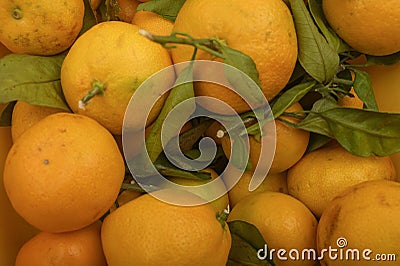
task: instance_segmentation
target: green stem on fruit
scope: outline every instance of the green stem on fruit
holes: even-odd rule
[[[223,229],[225,229],[226,223],[227,217],[228,219],[228,214],[229,214],[227,210],[224,210],[220,213],[217,212],[216,217],[218,221],[221,225]]]
[[[91,99],[95,96],[100,94],[103,95],[105,90],[105,84],[99,81],[95,80],[96,81],[93,81],[91,90],[78,102],[79,108],[85,110],[85,107]]]
[[[168,36],[164,36],[154,35],[143,29],[139,29],[139,33],[149,39],[160,44],[166,48],[174,48],[177,46],[171,46],[168,44],[181,44],[190,45],[195,48],[195,55],[197,49],[203,50],[216,57],[224,59],[223,55],[220,51],[223,41],[216,38],[201,38],[197,39],[186,33],[180,32],[173,32]]]
[[[18,7],[17,7],[13,9],[11,14],[13,18],[17,20],[22,19],[23,15],[21,9]]]

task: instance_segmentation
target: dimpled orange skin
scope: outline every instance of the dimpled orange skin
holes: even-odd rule
[[[391,266],[399,265],[398,261],[400,241],[400,232],[398,223],[400,216],[400,183],[386,180],[375,180],[361,183],[351,187],[339,194],[334,200],[330,202],[320,219],[317,231],[317,243],[319,255],[323,249],[335,248],[343,251],[343,260],[338,259],[334,260],[329,258],[327,252],[320,264],[324,266],[373,266],[380,265]],[[359,250],[360,260],[345,260],[346,252],[357,249]],[[346,239],[347,246],[338,249],[338,243],[338,239]],[[375,260],[375,256],[382,254],[381,261]],[[396,259],[389,259],[390,254],[395,254]],[[367,256],[372,260],[367,260],[363,259],[363,255]],[[367,249],[371,250],[371,252],[362,253]],[[382,260],[386,257],[386,261]]]
[[[135,265],[148,266],[174,266],[209,265],[222,266],[226,265],[231,244],[231,236],[227,223],[223,228],[221,223],[217,220],[215,209],[208,204],[193,206],[179,206],[166,203],[155,198],[148,193],[127,203],[110,214],[104,221],[102,229],[102,240],[104,252],[109,266],[126,266],[135,261]],[[163,190],[154,193],[174,193],[174,197],[189,199],[195,195],[181,190]]]
[[[97,24],[78,38],[69,51],[63,63],[61,71],[61,83],[66,100],[73,112],[86,115],[96,120],[114,134],[122,135],[122,126],[126,109],[131,98],[138,87],[151,75],[171,65],[170,56],[166,49],[142,36],[138,33],[139,27],[126,22],[116,21],[110,21]],[[79,102],[92,88],[94,80],[105,84],[104,94],[94,96],[87,104],[84,109],[79,107]],[[154,121],[164,103],[165,97],[161,97],[155,104],[149,116],[147,125]],[[159,96],[160,87],[172,85],[175,77],[173,72],[169,77],[165,79],[165,83],[157,86],[157,89],[148,92]],[[144,114],[150,106],[135,106],[135,111],[139,114]]]
[[[15,210],[28,222],[42,231],[53,232],[62,232],[80,229],[92,223],[101,217],[111,206],[118,195],[125,172],[124,162],[117,145],[111,134],[94,120],[81,115],[65,113],[58,113],[49,116],[40,121],[29,129],[14,144],[7,157],[4,172],[4,184],[6,192]]]
[[[400,22],[399,18],[400,6],[400,2],[397,0],[375,1],[377,0],[342,0],[339,5],[337,0],[323,0],[322,5],[325,16],[327,20],[337,34],[345,41],[357,51],[368,54],[378,56],[382,56],[392,54],[400,51]]]
[[[10,50],[14,53],[40,55],[53,55],[61,52],[70,47],[78,35],[83,25],[84,9],[84,2],[81,0],[41,0],[41,2],[25,0],[4,0],[0,2],[0,41]]]
[[[28,129],[36,123],[49,115],[60,112],[67,112],[61,109],[49,107],[35,105],[31,104],[21,101],[17,101],[14,107],[12,115],[12,124],[11,128],[12,136],[14,142]]]
[[[134,16],[132,22],[134,24],[139,26],[139,27],[148,31],[152,34],[157,35],[170,35],[172,32],[174,23],[172,21],[168,20],[153,12],[147,11],[137,11]]]
[[[196,38],[210,38],[214,37],[226,41],[227,45],[244,53],[252,58],[258,71],[262,90],[268,101],[275,97],[287,83],[293,71],[297,57],[297,39],[293,21],[289,9],[282,0],[251,0],[253,1],[231,0],[212,1],[206,0],[187,0],[183,6],[176,19],[173,30],[187,33]],[[236,112],[241,113],[249,109],[246,103],[235,93],[224,87],[206,83],[200,83],[195,86],[196,95],[214,97],[221,100],[234,108]],[[177,49],[171,49],[173,62],[177,63],[190,60],[193,53],[193,47],[189,46],[177,45]],[[213,56],[199,49],[196,59],[212,60]],[[208,106],[213,111],[220,113],[225,113],[227,109]]]
[[[16,259],[15,266],[84,266],[107,266],[101,243],[100,230],[101,232],[101,222],[97,222],[80,230],[62,233],[54,233],[40,232],[24,244],[21,248]]]

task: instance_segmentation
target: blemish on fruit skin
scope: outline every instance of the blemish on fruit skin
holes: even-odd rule
[[[49,163],[49,160],[46,159],[42,162],[46,165],[50,164]]]
[[[330,223],[326,229],[326,238],[324,244],[323,242],[324,247],[328,247],[334,240],[331,239],[334,234],[335,231],[337,227],[337,224],[338,220],[342,207],[338,204],[333,207],[333,210],[330,210],[330,220],[335,222]]]

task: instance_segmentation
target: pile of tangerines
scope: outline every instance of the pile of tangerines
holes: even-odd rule
[[[138,1],[134,0],[96,1],[71,0],[5,1],[0,4],[0,41],[2,52],[0,62],[5,68],[23,56],[58,60],[59,69],[46,69],[42,73],[55,72],[58,77],[47,91],[61,93],[63,104],[46,104],[25,90],[10,103],[0,98],[0,103],[12,105],[11,129],[13,144],[6,158],[3,175],[5,191],[16,212],[40,232],[20,248],[14,265],[122,265],[378,265],[376,254],[387,256],[382,265],[396,265],[395,256],[400,260],[400,230],[397,222],[400,217],[400,186],[392,156],[360,156],[349,151],[333,138],[310,151],[311,132],[294,126],[301,121],[313,100],[295,98],[282,114],[275,118],[276,136],[275,154],[269,171],[261,185],[251,193],[248,188],[253,174],[251,167],[245,171],[232,189],[214,201],[194,206],[180,206],[161,201],[154,195],[172,192],[161,189],[150,194],[135,186],[127,169],[124,155],[135,156],[135,151],[123,151],[122,136],[125,111],[135,90],[152,75],[172,65],[192,60],[224,60],[203,49],[177,41],[173,45],[154,41],[154,36],[190,36],[194,42],[206,39],[225,44],[251,58],[257,70],[261,90],[268,101],[273,102],[284,93],[299,67],[298,60],[299,43],[291,9],[293,2],[309,10],[310,2],[320,4],[327,24],[346,44],[361,55],[355,62],[363,62],[365,55],[378,57],[395,56],[400,50],[400,4],[396,0],[292,1],[274,0],[190,0],[182,1],[162,0]],[[202,82],[194,85],[194,95],[214,97],[230,105],[239,115],[248,112],[250,107],[236,94],[220,85]],[[230,158],[232,141],[218,122],[210,123],[201,135],[212,137],[226,158]],[[369,257],[345,261],[326,256],[318,256],[331,248],[370,250]],[[220,171],[211,165],[204,171],[212,177],[208,180],[168,176],[172,182],[189,186],[198,186],[214,180],[223,187]],[[269,135],[249,135],[249,166],[266,163],[259,160],[261,147],[260,139]],[[170,95],[164,94],[152,106],[145,127],[150,131],[161,115]],[[337,99],[339,105],[351,109],[363,109],[364,103],[352,90]],[[202,197],[183,190],[172,191],[181,200]],[[201,106],[222,116],[227,114],[225,110],[206,102]],[[267,260],[259,257],[264,242],[273,256]],[[179,72],[166,77],[162,86],[173,86]],[[305,250],[314,250],[317,256],[300,257]],[[162,8],[144,11],[142,1],[152,8],[151,3]],[[43,77],[43,82],[35,85],[37,91],[51,82]],[[136,106],[135,113],[142,114],[149,106]],[[225,173],[224,179],[235,178],[236,170]],[[244,229],[233,228],[234,221],[243,221]],[[189,122],[183,132],[188,132],[196,126]],[[399,75],[400,63],[395,63],[394,68]],[[15,76],[29,74],[16,70]],[[256,228],[257,235],[250,234],[251,228]],[[133,149],[141,150],[144,142]]]

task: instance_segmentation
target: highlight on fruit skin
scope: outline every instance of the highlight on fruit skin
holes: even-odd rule
[[[124,160],[114,139],[110,132],[93,119],[78,114],[64,113],[57,113],[46,117],[31,127],[13,144],[6,160],[3,179],[6,193],[14,209],[29,223],[42,231],[51,232],[63,232],[77,230],[86,226],[97,220],[106,213],[117,197],[125,174]]]

